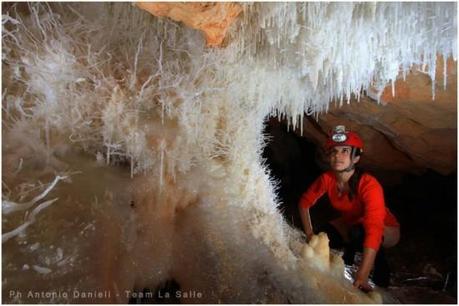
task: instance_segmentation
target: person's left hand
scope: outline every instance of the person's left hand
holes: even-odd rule
[[[362,278],[357,277],[354,282],[353,285],[354,287],[359,289],[366,293],[371,291],[374,289],[369,285],[368,280],[360,279]]]

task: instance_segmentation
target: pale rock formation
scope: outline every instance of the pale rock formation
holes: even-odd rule
[[[457,118],[455,110],[457,97],[456,78],[457,66],[451,58],[447,61],[447,81],[444,81],[444,60],[440,55],[436,68],[436,99],[432,101],[432,83],[425,73],[414,70],[404,81],[401,75],[394,85],[387,86],[380,91],[370,88],[367,94],[381,102],[384,106],[389,103],[395,104],[386,108],[374,105],[366,98],[362,96],[361,103],[353,103],[338,107],[331,107],[328,113],[319,117],[320,131],[305,120],[303,129],[306,137],[310,137],[320,144],[324,141],[323,135],[335,124],[344,123],[362,133],[366,143],[366,156],[364,165],[385,170],[411,172],[417,173],[425,169],[430,168],[447,175],[456,168],[456,126]],[[154,3],[138,2],[137,6],[157,16],[165,16],[177,21],[181,21],[191,28],[202,30],[205,34],[208,45],[216,46],[221,44],[229,27],[243,10],[240,5],[233,3]],[[368,120],[362,117],[363,112]]]
[[[315,258],[315,263],[320,269],[324,270],[328,270],[330,267],[330,250],[328,245],[329,241],[328,236],[324,233],[320,233],[317,235],[313,235],[309,243],[304,246],[303,251],[303,258]]]

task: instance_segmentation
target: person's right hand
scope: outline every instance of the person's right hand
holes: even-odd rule
[[[373,288],[369,285],[368,280],[362,279],[358,277],[356,277],[355,282],[354,280],[353,286],[357,288],[366,293],[367,293],[373,290]]]

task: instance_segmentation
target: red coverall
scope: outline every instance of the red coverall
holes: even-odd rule
[[[339,195],[337,186],[336,177],[332,171],[327,171],[320,176],[308,189],[302,196],[300,200],[300,206],[304,208],[308,208],[314,205],[319,198],[326,192],[333,207],[342,214],[341,219],[347,224],[352,225],[361,223],[365,229],[364,248],[371,248],[377,251],[380,246],[385,226],[400,227],[398,221],[385,205],[383,190],[381,186],[374,177],[366,173],[362,174],[361,178],[358,185],[357,194],[351,201],[346,193]]]

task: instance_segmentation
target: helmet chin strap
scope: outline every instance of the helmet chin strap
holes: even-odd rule
[[[355,165],[353,164],[351,165],[345,169],[341,170],[336,171],[340,173],[349,172],[355,169]]]

